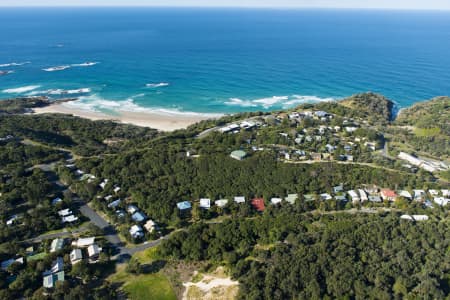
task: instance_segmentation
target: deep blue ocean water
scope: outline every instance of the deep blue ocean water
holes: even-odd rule
[[[124,110],[164,109],[207,113],[229,113],[242,111],[284,108],[305,101],[342,98],[359,92],[372,91],[384,94],[402,107],[436,96],[450,94],[450,12],[375,11],[353,10],[283,10],[219,9],[120,8],[58,9],[54,8],[26,9],[0,8],[0,64],[31,62],[20,66],[1,66],[0,70],[15,72],[0,77],[0,98],[28,95],[44,94],[53,89],[74,90],[87,87],[92,91],[81,98],[80,107],[105,111]],[[72,67],[62,71],[48,72],[41,70],[65,64]],[[72,66],[88,61],[100,63],[89,67]],[[146,86],[160,83],[166,86]]]

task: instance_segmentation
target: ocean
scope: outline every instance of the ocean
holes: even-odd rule
[[[76,104],[79,108],[115,114],[118,110],[133,111],[220,113],[280,109],[294,106],[300,103],[338,99],[357,93],[371,91],[385,95],[402,108],[435,96],[450,95],[450,12],[424,11],[316,10],[226,9],[177,8],[0,8],[1,29],[0,54],[0,99],[36,95],[49,95],[53,97],[80,96]],[[60,70],[51,69],[58,66],[65,66]]]

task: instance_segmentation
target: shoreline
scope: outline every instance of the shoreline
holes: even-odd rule
[[[108,120],[120,123],[133,125],[143,127],[147,127],[163,131],[172,131],[180,129],[184,129],[189,126],[204,120],[213,119],[216,117],[196,114],[169,112],[162,113],[154,112],[141,112],[117,111],[117,115],[109,115],[104,113],[80,109],[65,103],[54,103],[44,107],[32,108],[32,114],[64,114],[71,115],[95,121],[98,120]]]

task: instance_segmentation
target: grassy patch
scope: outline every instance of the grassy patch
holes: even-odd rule
[[[124,286],[124,291],[127,292],[128,298],[129,299],[143,300],[147,299],[162,300],[176,300],[176,297],[169,282],[163,274],[157,273],[155,274],[141,275],[137,276],[133,276],[132,280],[128,281]]]
[[[27,258],[27,261],[32,261],[44,259],[47,255],[47,253],[43,252],[36,254],[31,256]]]
[[[137,253],[133,255],[133,258],[135,258],[142,264],[150,263],[153,261],[162,259],[163,258],[158,255],[157,247],[153,247]]]
[[[432,128],[415,128],[414,132],[416,136],[421,137],[431,137],[439,135],[441,131],[440,128],[436,127]]]

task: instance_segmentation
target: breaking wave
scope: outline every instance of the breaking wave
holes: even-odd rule
[[[231,98],[227,101],[223,103],[230,106],[251,107],[261,107],[267,109],[274,107],[286,108],[305,103],[320,102],[324,102],[337,100],[337,98],[327,97],[328,98],[323,98],[315,96],[299,95],[294,95],[290,96],[276,96],[264,98],[250,100],[237,98]]]
[[[163,87],[169,86],[170,84],[166,82],[162,82],[160,83],[152,83],[146,84],[146,87],[154,88]]]
[[[16,66],[20,66],[32,63],[28,61],[26,62],[16,63],[16,62],[4,64],[0,64],[0,67],[7,67]]]
[[[31,85],[29,86],[25,86],[17,88],[7,89],[6,89],[1,92],[5,93],[14,94],[19,94],[29,92],[37,89],[41,86],[37,85]]]
[[[90,96],[81,96],[78,100],[66,103],[67,106],[71,106],[75,109],[80,109],[82,110],[103,113],[110,111],[115,112],[130,112],[143,113],[167,115],[174,116],[174,115],[191,116],[203,116],[212,118],[221,116],[224,114],[206,113],[201,113],[185,111],[178,109],[173,109],[157,107],[144,107],[135,103],[133,98],[142,95],[137,95],[124,100],[116,101],[118,100],[110,100],[102,98],[97,95],[92,95]]]

